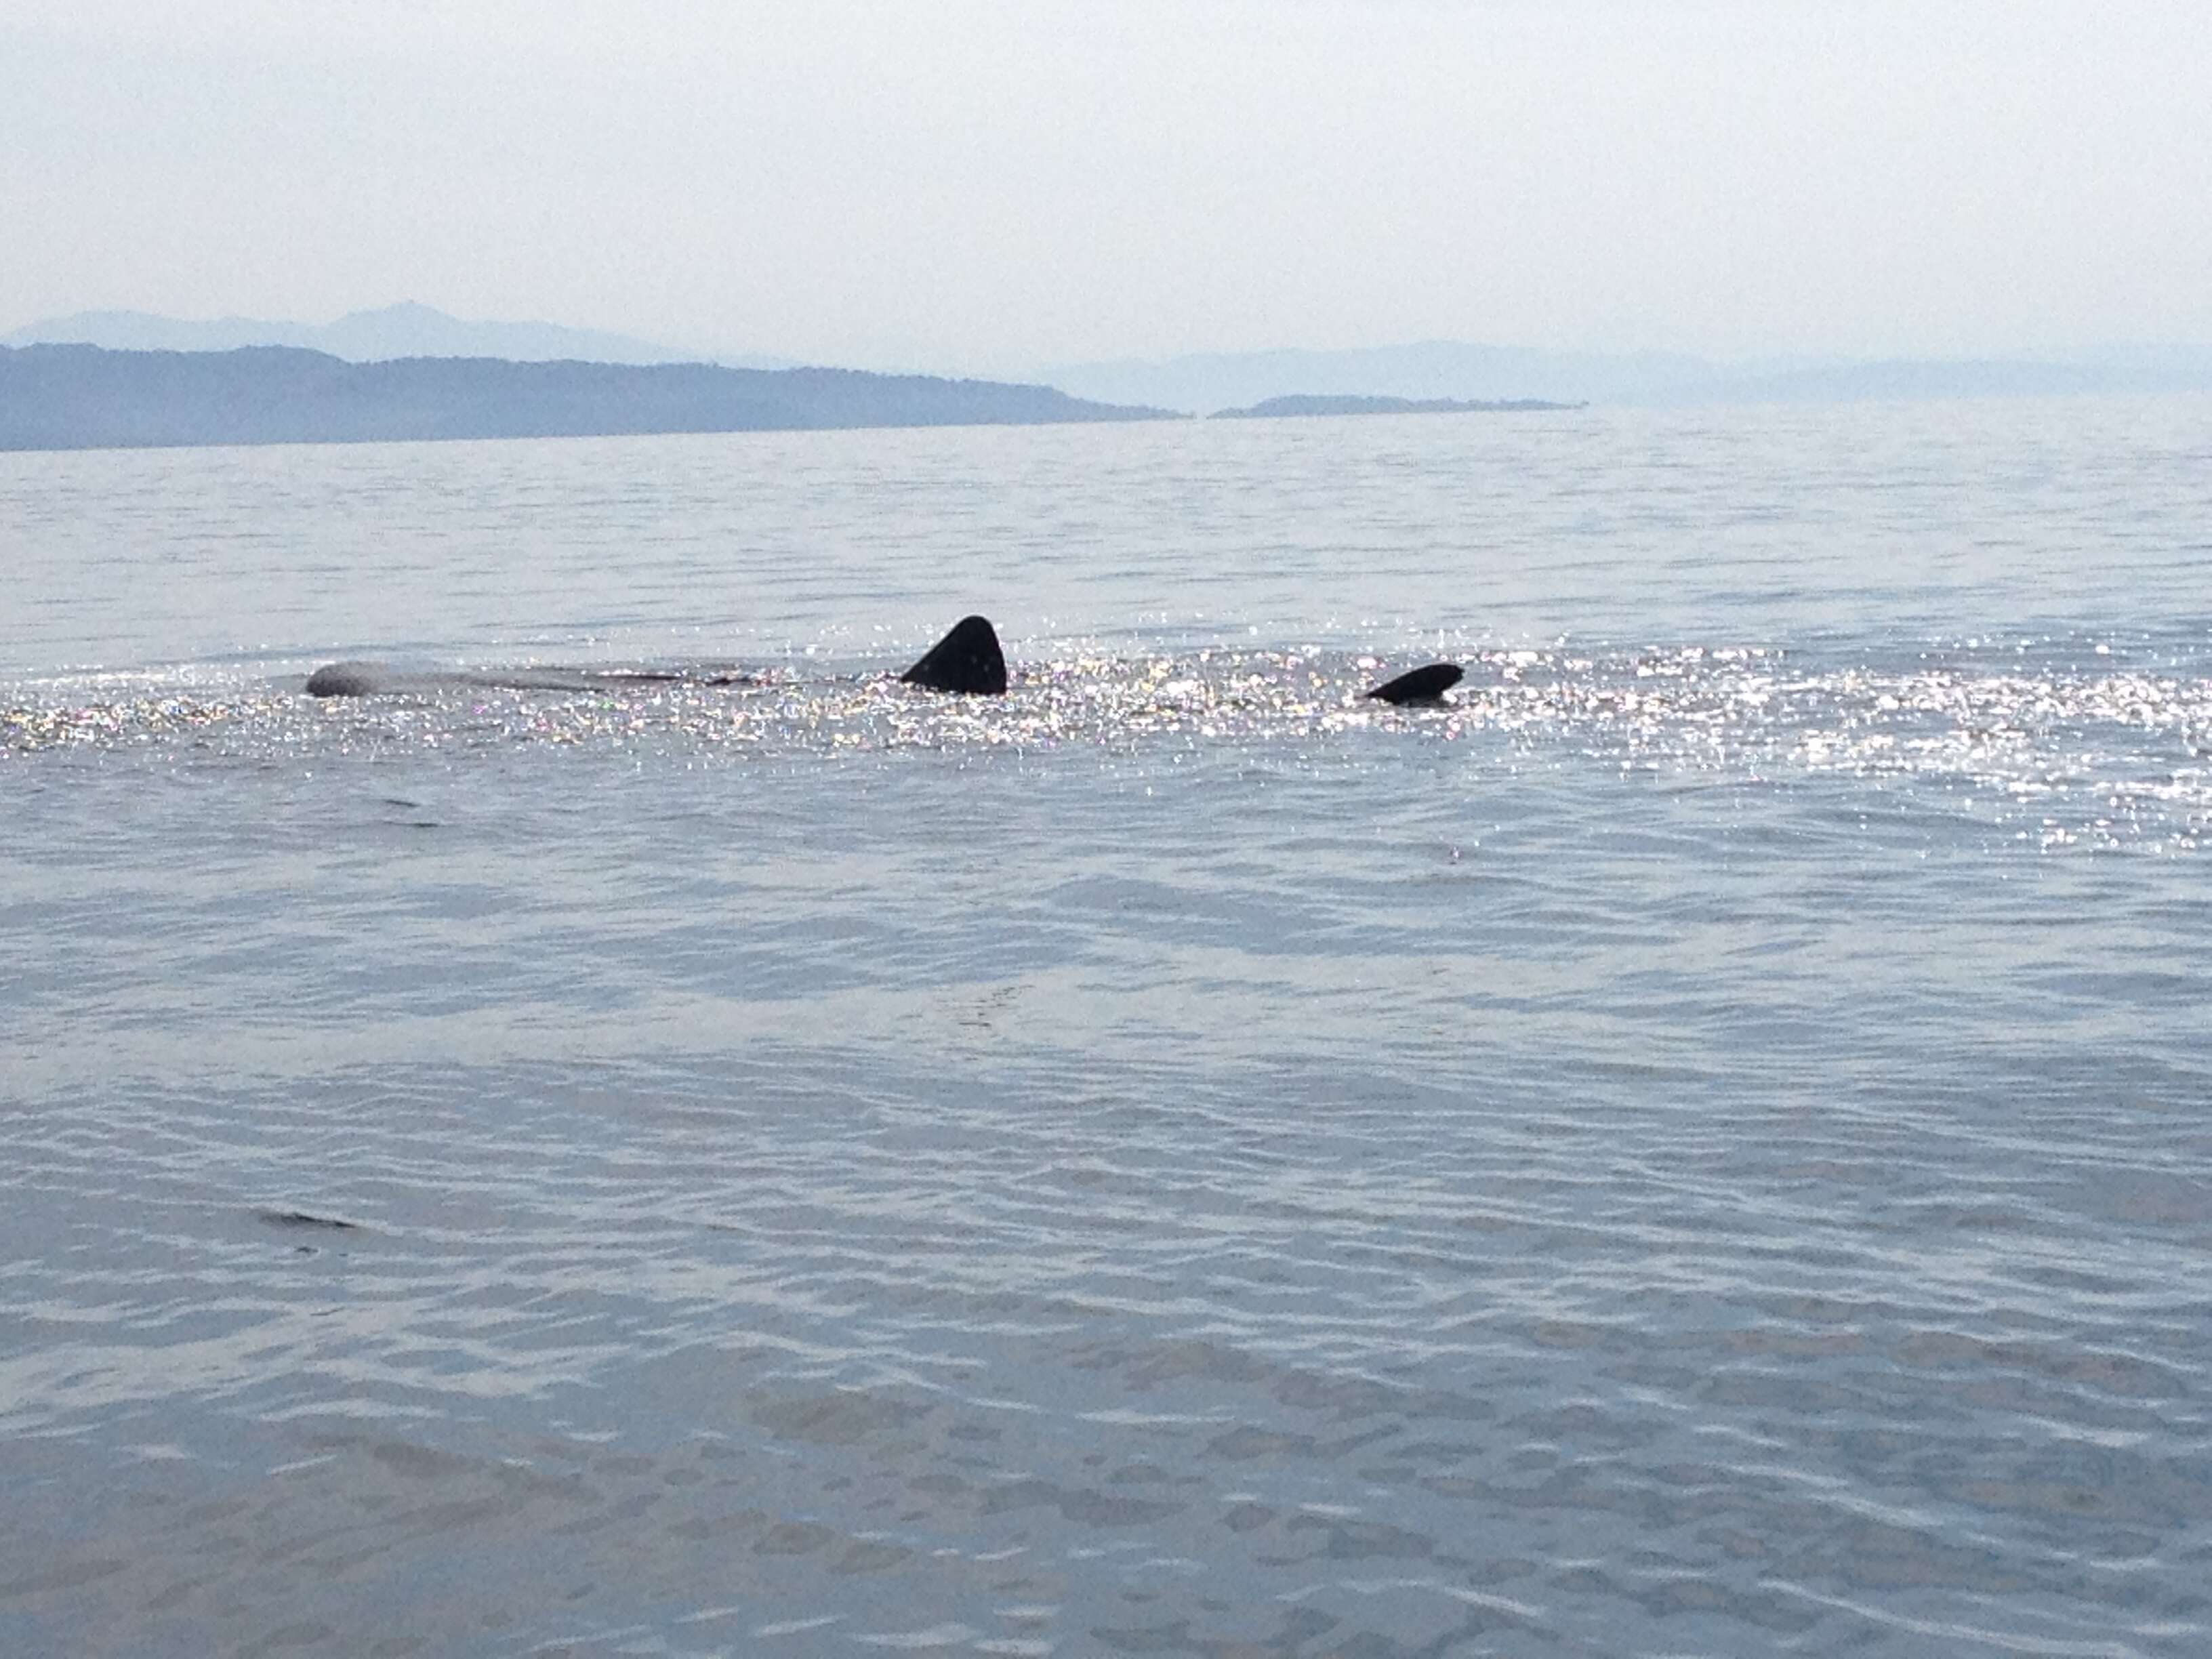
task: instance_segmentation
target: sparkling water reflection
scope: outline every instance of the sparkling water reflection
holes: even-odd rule
[[[33,1653],[2197,1654],[2212,1640],[2212,1044],[2205,1036],[2212,642],[2202,586],[2206,409],[2183,404],[1662,417],[1299,423],[1297,432],[998,433],[7,459],[0,502],[39,581],[0,702],[0,1647]],[[342,704],[299,696],[307,667],[343,653],[442,668],[743,661],[763,683],[560,692],[455,686]],[[933,700],[886,678],[965,603],[942,558],[957,542],[1023,598],[1003,704]],[[1433,654],[1469,665],[1449,708],[1394,711],[1358,697],[1380,672]],[[759,609],[707,640],[672,630],[708,568]]]

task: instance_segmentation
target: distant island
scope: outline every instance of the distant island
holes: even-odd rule
[[[639,366],[571,361],[525,362],[480,357],[415,357],[360,363],[295,347],[254,347],[226,351],[114,350],[79,343],[0,348],[0,450],[573,436],[951,425],[999,425],[1180,418],[1169,410],[1090,402],[1046,386],[826,368],[748,369],[697,363]]]
[[[1572,410],[1588,406],[1584,404],[1554,402],[1528,398],[1501,400],[1413,399],[1381,396],[1294,394],[1271,398],[1248,407],[1217,410],[1211,419],[1244,419],[1360,415],[1442,414]]]
[[[1430,340],[1424,343],[1333,350],[1278,349],[1060,365],[1036,369],[1030,377],[1084,398],[1200,411],[1247,410],[1290,393],[1395,397],[1418,402],[1534,398],[1604,406],[1673,407],[2087,395],[2147,395],[2212,392],[2212,345],[2154,343],[2089,348],[2048,358],[1893,359],[1874,361],[1814,357],[1721,362],[1676,353],[1577,351]]]

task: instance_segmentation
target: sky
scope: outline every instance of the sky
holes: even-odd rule
[[[87,308],[319,321],[410,298],[468,318],[544,320],[623,331],[686,348],[981,374],[1099,359],[1293,346],[1327,349],[1443,339],[1576,349],[1682,350],[1727,357],[2048,352],[2116,341],[2212,342],[2212,7],[2186,0],[9,0],[0,9],[0,329]]]

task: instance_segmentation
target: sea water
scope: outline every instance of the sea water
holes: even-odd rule
[[[1396,418],[0,456],[0,1650],[10,1655],[2172,1655],[2212,1651],[2212,404],[2178,399]],[[1015,680],[1003,701],[933,697],[891,678],[963,612],[999,622]],[[305,674],[343,657],[427,675],[403,696],[312,702]],[[1384,675],[1443,657],[1468,670],[1447,707],[1398,711],[1358,696]],[[542,667],[666,670],[678,679],[531,690],[488,682]]]

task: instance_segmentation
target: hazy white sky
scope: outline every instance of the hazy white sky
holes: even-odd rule
[[[88,307],[310,319],[410,297],[465,315],[609,327],[682,344],[855,363],[1005,371],[1059,360],[1280,345],[1346,346],[1428,339],[1720,352],[1966,352],[2212,335],[2212,0],[8,0],[0,9],[0,327]]]

